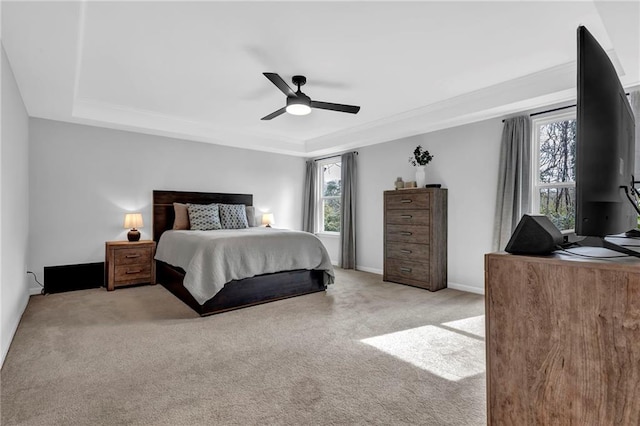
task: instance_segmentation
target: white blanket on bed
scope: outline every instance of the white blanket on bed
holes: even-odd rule
[[[233,230],[193,231],[170,230],[163,233],[158,244],[155,259],[182,268],[186,272],[183,285],[191,293],[198,303],[203,304],[221,290],[226,282],[269,273],[301,269],[314,270],[323,270],[325,284],[331,284],[334,280],[334,271],[328,254],[323,244],[315,235],[305,232],[259,227]]]

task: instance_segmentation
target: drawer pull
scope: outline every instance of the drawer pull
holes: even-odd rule
[[[137,258],[142,256],[139,254],[135,254],[137,255],[126,255],[126,258]]]
[[[136,274],[142,272],[141,270],[136,270],[130,271],[128,270],[127,269],[126,274]]]
[[[409,273],[411,272],[411,268],[402,267],[401,269],[400,267],[400,271],[405,273]]]
[[[401,249],[400,252],[406,254],[411,254],[412,252],[411,250],[403,249]]]
[[[412,215],[401,215],[401,218],[406,219],[411,219],[412,217]]]
[[[400,235],[405,236],[411,236],[412,234],[412,232],[408,232],[404,231],[406,232],[400,232]]]
[[[412,200],[410,199],[403,199],[402,198],[401,203],[412,203]]]

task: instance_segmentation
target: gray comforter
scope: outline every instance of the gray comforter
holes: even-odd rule
[[[325,284],[331,284],[334,280],[334,272],[327,252],[323,244],[315,235],[306,232],[257,227],[244,229],[205,231],[167,231],[162,233],[154,259],[185,269],[184,286],[201,305],[221,290],[226,282],[268,273],[302,269],[324,271]]]

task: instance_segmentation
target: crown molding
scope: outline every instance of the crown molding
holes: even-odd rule
[[[175,138],[192,140],[221,145],[298,156],[306,155],[303,142],[292,139],[276,138],[266,135],[241,131],[217,126],[202,122],[160,113],[86,99],[76,99],[73,106],[72,116],[76,122],[93,125]]]

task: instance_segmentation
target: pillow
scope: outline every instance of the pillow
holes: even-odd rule
[[[255,218],[255,207],[253,206],[246,206],[246,210],[247,222],[249,227],[255,227],[257,226]]]
[[[190,230],[190,225],[188,213],[187,206],[186,204],[178,203],[173,203],[174,210],[175,216],[173,227],[174,230]]]
[[[190,230],[217,230],[222,229],[219,214],[219,205],[214,203],[214,204],[205,205],[191,204],[187,204],[187,207],[190,225]]]
[[[234,229],[249,228],[248,223],[245,205],[241,204],[220,204],[219,207],[221,224],[223,229]]]

